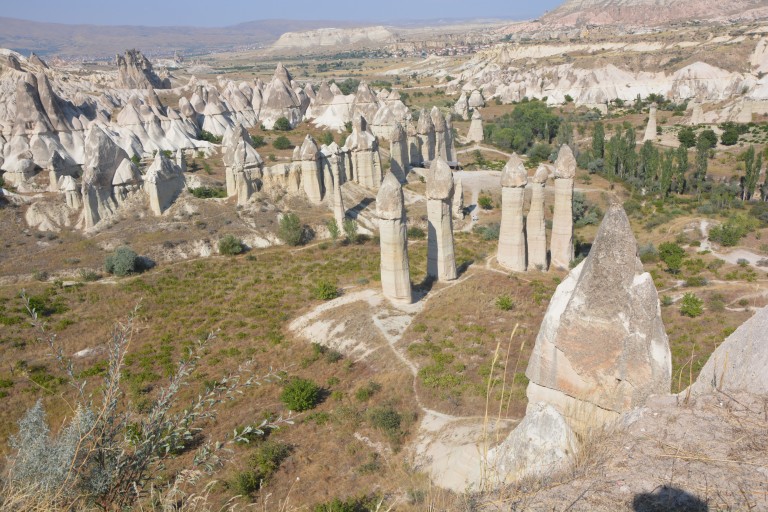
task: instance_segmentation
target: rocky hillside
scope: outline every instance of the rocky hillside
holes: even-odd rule
[[[541,18],[546,24],[566,26],[609,25],[658,25],[677,21],[696,20],[756,19],[768,16],[768,2],[761,0],[728,0],[717,2],[706,0],[567,0],[564,4]]]
[[[392,41],[396,37],[391,31],[381,25],[373,27],[343,29],[333,28],[328,28],[302,32],[289,32],[282,35],[273,45],[273,50],[298,49],[307,49],[319,47],[360,46],[371,45],[375,46]]]

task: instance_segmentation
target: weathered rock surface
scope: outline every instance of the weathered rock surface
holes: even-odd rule
[[[153,87],[159,89],[170,88],[170,80],[166,79],[162,80],[154,71],[151,63],[141,52],[135,49],[131,49],[126,51],[124,55],[117,55],[116,60],[118,71],[118,76],[117,83],[118,87],[130,89],[144,89],[148,87]]]
[[[537,270],[542,271],[548,268],[547,254],[546,231],[544,212],[544,189],[549,176],[549,170],[546,165],[542,164],[537,169],[534,175],[531,179],[531,200],[529,212],[526,218],[526,239],[527,243],[528,271]]]
[[[422,109],[419,116],[417,127],[417,131],[421,153],[420,158],[420,162],[432,162],[436,157],[436,138],[435,127],[433,123],[431,115],[424,109]]]
[[[479,109],[475,109],[472,116],[472,121],[471,121],[467,136],[467,142],[482,142],[484,138],[483,126],[482,121],[482,116]]]
[[[656,139],[657,135],[657,103],[652,103],[649,108],[649,114],[648,121],[644,135],[643,142],[648,141],[652,141]]]
[[[345,146],[349,151],[350,172],[355,182],[369,189],[377,190],[382,180],[382,169],[379,151],[378,140],[369,129],[365,117],[358,116],[353,121],[353,130],[351,135],[346,139]]]
[[[569,145],[563,145],[560,149],[555,165],[555,197],[550,254],[551,258],[551,267],[568,269],[573,258],[574,251],[573,242],[573,193],[575,172],[577,164]]]
[[[389,135],[390,141],[390,170],[401,183],[407,182],[407,175],[409,171],[409,158],[407,140],[407,135],[402,125],[397,123]]]
[[[168,209],[185,188],[185,180],[180,168],[171,160],[162,153],[158,153],[153,162],[147,170],[144,180],[144,187],[148,197],[151,211],[158,216]]]
[[[447,281],[456,279],[457,275],[454,246],[452,214],[451,209],[454,186],[453,174],[447,162],[441,158],[436,158],[432,163],[427,173],[426,188],[428,223],[428,250],[427,275],[440,281]]]
[[[293,128],[301,121],[303,116],[302,105],[301,101],[291,85],[292,78],[289,72],[282,64],[278,64],[272,80],[265,88],[261,105],[260,116],[260,122],[268,129],[272,129],[276,121],[281,117],[286,117]]]
[[[325,192],[325,187],[323,181],[323,174],[321,166],[319,149],[314,139],[309,135],[307,135],[299,150],[299,157],[301,164],[301,181],[307,198],[314,204],[320,204],[324,198]]]
[[[637,256],[637,244],[627,217],[620,204],[613,204],[608,209],[587,259],[570,273],[558,287],[545,314],[526,373],[530,381],[527,392],[530,405],[543,401],[554,406],[568,421],[569,425],[578,433],[616,418],[620,414],[643,404],[650,395],[669,393],[671,382],[671,356],[667,338],[662,321],[658,295],[650,274],[645,272]]]
[[[91,228],[96,225],[101,219],[109,217],[114,213],[117,207],[117,203],[114,197],[112,184],[117,170],[124,161],[130,161],[127,153],[115,143],[111,137],[99,126],[95,125],[89,133],[85,143],[85,159],[82,183],[82,195],[84,206],[83,216],[85,229]]]
[[[768,307],[764,307],[738,328],[714,351],[702,369],[696,381],[690,388],[691,392],[696,395],[720,391],[731,393],[745,392],[763,396],[768,395]]]
[[[377,195],[377,214],[379,218],[380,243],[381,247],[381,282],[384,295],[391,300],[406,303],[411,303],[412,299],[407,246],[407,234],[406,215],[402,188],[398,179],[391,173],[387,173]]]
[[[524,217],[523,212],[525,189],[528,181],[527,172],[523,163],[517,154],[513,154],[507,163],[501,174],[502,200],[502,207],[497,259],[499,264],[508,269],[517,272],[526,272],[526,247]]]

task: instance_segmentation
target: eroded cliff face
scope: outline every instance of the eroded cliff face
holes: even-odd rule
[[[768,8],[762,0],[729,0],[718,2],[706,0],[569,0],[542,18],[543,22],[553,25],[578,26],[615,24],[640,26],[649,25],[658,25],[683,20],[701,19],[706,20],[735,17],[748,19],[756,13],[752,12],[758,10],[768,12]]]

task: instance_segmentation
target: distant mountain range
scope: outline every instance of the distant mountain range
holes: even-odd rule
[[[252,21],[228,27],[215,28],[185,27],[106,26],[96,25],[72,25],[29,21],[11,18],[0,17],[0,47],[13,49],[23,54],[34,52],[42,56],[58,56],[64,58],[106,58],[134,47],[141,49],[145,54],[152,56],[158,48],[166,55],[178,51],[191,54],[213,51],[258,47],[270,44],[287,32],[297,32],[331,27],[340,28],[359,27],[361,23],[322,21],[279,20]]]

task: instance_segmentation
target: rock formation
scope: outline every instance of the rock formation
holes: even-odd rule
[[[462,91],[461,95],[454,106],[453,112],[458,115],[464,120],[469,120],[469,111],[470,111],[467,97],[466,92]]]
[[[231,155],[232,177],[234,188],[234,195],[236,195],[238,205],[243,205],[249,202],[254,193],[258,191],[261,184],[260,179],[263,174],[263,161],[258,153],[250,142],[250,137],[241,137],[235,146]]]
[[[314,204],[320,204],[324,198],[325,190],[323,182],[323,175],[321,166],[319,149],[314,139],[309,135],[307,135],[299,150],[299,159],[301,163],[301,181],[307,198]]]
[[[455,185],[452,203],[452,207],[453,215],[455,219],[460,220],[464,218],[464,207],[463,188],[463,184],[460,178],[455,180]]]
[[[60,191],[64,196],[67,206],[75,210],[79,210],[82,206],[82,202],[79,188],[75,180],[72,176],[62,176],[59,180],[58,186]]]
[[[142,185],[142,176],[136,165],[128,159],[124,159],[115,171],[112,181],[112,195],[118,205],[122,204],[127,198],[131,194],[140,190]]]
[[[417,132],[416,127],[411,120],[408,120],[406,124],[407,140],[409,160],[412,166],[421,166],[422,163],[421,140]]]
[[[333,196],[333,208],[334,218],[339,229],[341,229],[346,216],[346,212],[343,201],[342,190],[342,186],[346,178],[346,174],[343,167],[344,163],[344,158],[341,148],[334,142],[329,146],[324,148],[323,153],[326,157],[332,178]]]
[[[359,85],[352,104],[352,112],[351,112],[353,119],[361,116],[367,119],[373,120],[379,109],[379,104],[376,96],[366,82],[361,82]]]
[[[690,389],[693,395],[703,394],[720,391],[730,394],[744,392],[763,396],[768,395],[768,345],[765,338],[768,331],[768,306],[757,311],[757,313],[740,326],[717,347],[702,369],[697,379]]]
[[[569,145],[563,145],[560,149],[555,165],[555,198],[550,251],[552,268],[559,268],[568,269],[573,258],[573,193],[576,162]]]
[[[704,124],[705,121],[702,106],[700,103],[692,101],[689,107],[691,110],[691,116],[689,124],[694,126]]]
[[[523,212],[525,192],[525,188],[528,182],[527,173],[522,160],[514,153],[501,173],[502,199],[502,209],[497,258],[499,264],[508,269],[517,272],[526,272],[526,252],[525,229]]]
[[[622,413],[643,405],[649,395],[669,393],[671,382],[671,355],[662,320],[658,295],[650,274],[645,272],[637,256],[637,245],[628,218],[620,205],[614,204],[608,208],[589,255],[558,287],[547,310],[525,374],[530,380],[527,392],[530,408],[539,402],[546,402],[555,407],[577,433],[584,433],[585,429],[615,419]]]
[[[469,108],[474,109],[480,108],[485,106],[485,100],[482,93],[478,90],[473,90],[469,98],[468,103]]]
[[[118,167],[125,161],[130,161],[127,153],[115,143],[109,135],[99,126],[95,125],[90,131],[85,143],[85,158],[82,182],[82,196],[84,205],[83,216],[85,229],[92,228],[103,218],[111,216],[117,208],[117,203],[114,197],[112,184]]]
[[[649,112],[648,123],[644,135],[643,142],[648,141],[652,141],[656,139],[657,135],[657,103],[652,103],[649,108]]]
[[[379,218],[379,223],[381,254],[381,280],[384,296],[394,301],[406,303],[411,303],[412,299],[407,244],[407,234],[406,215],[402,188],[398,179],[391,173],[387,173],[377,195],[377,214]]]
[[[456,280],[457,274],[454,249],[453,227],[451,207],[454,190],[453,174],[447,162],[441,158],[436,158],[431,164],[427,173],[426,188],[428,223],[428,252],[427,275],[440,281]]]
[[[467,136],[467,142],[475,142],[479,143],[483,141],[484,137],[483,127],[482,120],[482,116],[479,109],[475,109],[473,113],[472,118]]]
[[[144,187],[149,199],[150,208],[154,215],[158,216],[168,209],[185,188],[185,180],[180,168],[171,160],[165,156],[162,152],[158,152],[153,162],[147,170],[144,179]]]
[[[161,89],[165,89],[170,88],[171,84],[169,79],[162,80],[154,71],[150,62],[141,52],[135,49],[131,49],[126,51],[124,55],[117,55],[116,58],[118,73],[117,86],[122,88],[131,89],[143,89],[150,87]]]
[[[353,121],[353,130],[351,135],[346,139],[345,146],[350,151],[351,173],[355,182],[369,189],[377,190],[382,180],[382,169],[377,139],[368,128],[367,123],[364,117],[358,116]]]
[[[390,151],[391,165],[390,170],[401,183],[407,182],[407,175],[409,171],[409,158],[407,140],[407,136],[405,130],[401,124],[397,123],[390,133]]]
[[[432,162],[436,157],[436,138],[435,127],[433,123],[431,115],[423,108],[420,113],[417,128],[417,132],[421,151],[420,160],[422,162]]]
[[[262,101],[260,115],[260,122],[268,129],[272,129],[276,121],[281,117],[286,117],[293,128],[298,125],[303,116],[302,106],[301,101],[291,86],[292,77],[286,68],[280,63],[277,67],[272,80],[265,88]]]
[[[437,107],[433,107],[430,114],[435,133],[435,158],[442,158],[447,161],[452,161],[451,150],[451,141],[445,118]]]
[[[546,165],[541,164],[537,169],[531,180],[531,200],[529,212],[526,221],[526,238],[527,242],[528,270],[547,270],[547,253],[546,232],[544,212],[544,188],[549,176],[549,170]]]

